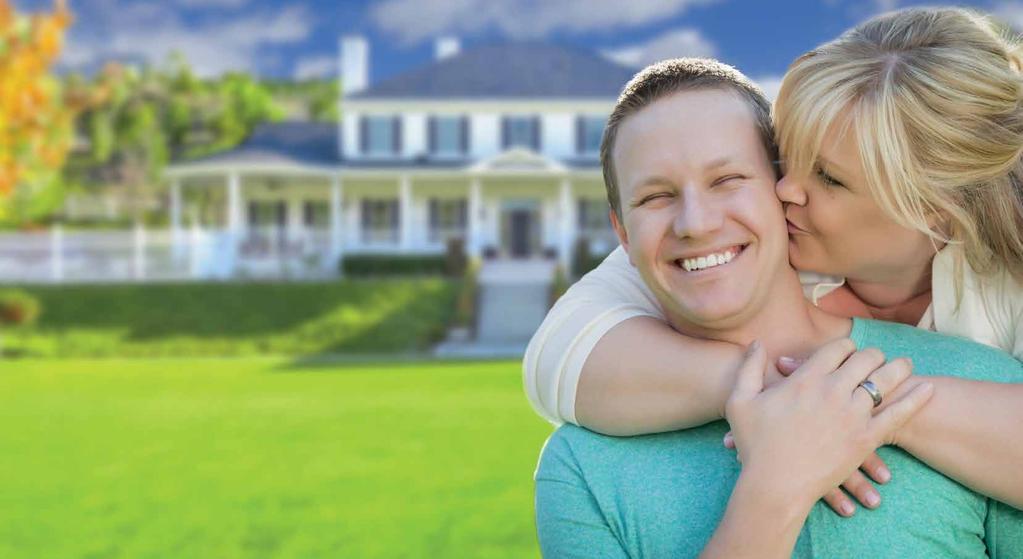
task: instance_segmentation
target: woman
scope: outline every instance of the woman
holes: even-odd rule
[[[804,273],[805,294],[819,307],[838,314],[895,321],[972,338],[1023,357],[1023,198],[1020,154],[1023,149],[1023,85],[1016,41],[1000,37],[991,21],[960,9],[912,9],[879,16],[796,60],[786,75],[774,110],[785,175],[776,188],[789,221],[791,263]],[[686,428],[721,418],[744,354],[740,347],[685,338],[671,330],[620,249],[560,300],[532,340],[524,362],[526,389],[536,410],[552,420],[573,422],[609,434],[634,434]],[[916,417],[947,426],[941,438],[910,452],[966,485],[1018,507],[1023,506],[1023,450],[1015,442],[1022,424],[1023,386],[946,382],[937,378],[933,400]],[[881,498],[862,474],[855,473],[843,486],[866,506],[877,507]],[[825,498],[836,511],[852,515],[853,503],[837,488]],[[863,466],[879,482],[890,475],[876,457]],[[778,367],[791,370],[797,363],[781,358]],[[681,263],[688,271],[712,263]]]

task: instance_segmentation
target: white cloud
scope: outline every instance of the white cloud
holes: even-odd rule
[[[762,90],[767,98],[772,102],[777,98],[782,82],[783,76],[775,75],[768,75],[752,79]]]
[[[692,6],[710,4],[719,0],[576,0],[433,0],[425,10],[421,0],[384,0],[371,8],[369,18],[378,28],[404,44],[413,44],[432,37],[448,34],[472,35],[493,29],[512,39],[531,39],[542,38],[555,31],[575,33],[612,30],[646,25],[679,15]]]
[[[298,80],[303,80],[333,76],[337,74],[338,70],[338,58],[328,55],[322,56],[318,56],[303,58],[296,63],[293,77]]]
[[[235,18],[209,20],[199,23],[186,23],[173,6],[159,3],[119,5],[115,2],[101,0],[101,9],[97,10],[99,21],[90,22],[89,27],[73,28],[61,60],[63,65],[72,69],[93,65],[108,59],[144,60],[153,64],[162,63],[173,51],[181,52],[200,76],[214,76],[230,70],[253,70],[259,68],[260,47],[270,45],[300,42],[309,36],[313,23],[306,11],[300,7],[255,12],[249,11]],[[216,0],[222,4],[230,0]]]
[[[623,65],[633,67],[642,67],[660,60],[679,57],[715,57],[717,53],[717,48],[715,44],[706,38],[697,30],[689,28],[684,28],[666,32],[644,43],[617,47],[605,50],[603,54],[608,58]]]

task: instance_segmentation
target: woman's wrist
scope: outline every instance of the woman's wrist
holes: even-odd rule
[[[803,498],[794,499],[787,497],[785,491],[777,491],[776,477],[763,477],[756,469],[744,468],[734,488],[722,521],[701,557],[709,558],[790,557],[802,527],[814,502],[807,504]]]
[[[758,468],[756,464],[744,465],[733,491],[733,498],[739,499],[746,505],[765,514],[770,514],[772,518],[776,519],[780,527],[794,523],[800,527],[815,503],[820,499],[821,495],[807,493],[807,485],[799,480],[791,479],[783,473]]]

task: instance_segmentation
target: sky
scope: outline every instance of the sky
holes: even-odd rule
[[[60,64],[62,71],[92,71],[110,59],[160,65],[176,50],[184,54],[200,76],[211,76],[237,69],[268,78],[299,79],[336,76],[339,36],[362,35],[370,42],[370,83],[422,66],[433,58],[433,40],[441,36],[458,37],[463,48],[506,41],[539,41],[577,46],[597,51],[623,64],[639,67],[655,60],[678,56],[712,56],[734,65],[772,91],[789,63],[802,53],[868,17],[894,8],[931,3],[905,0],[373,0],[67,0],[75,16]],[[976,0],[959,4],[995,13],[1023,30],[1023,0]],[[14,0],[17,9],[29,12],[50,7],[53,0]]]

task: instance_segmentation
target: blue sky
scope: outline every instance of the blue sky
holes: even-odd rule
[[[910,0],[489,0],[68,0],[76,17],[62,61],[63,68],[93,69],[108,58],[161,63],[173,49],[183,52],[201,75],[215,75],[227,70],[245,70],[267,77],[287,78],[336,75],[338,37],[345,34],[363,34],[370,42],[372,82],[430,61],[435,37],[458,36],[464,49],[476,44],[512,40],[535,40],[574,45],[596,50],[625,63],[639,66],[655,59],[687,55],[714,56],[733,64],[770,88],[794,57],[867,17],[892,8],[924,3]],[[977,0],[963,3],[999,14],[1018,28],[1023,28],[1023,0]],[[19,9],[29,11],[50,6],[51,0],[14,0]]]

